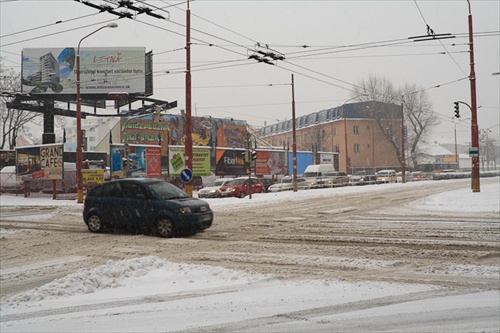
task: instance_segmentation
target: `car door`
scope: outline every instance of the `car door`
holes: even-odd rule
[[[115,226],[123,226],[125,222],[127,214],[126,209],[126,203],[124,200],[121,188],[119,182],[110,182],[105,184],[102,191],[102,195],[100,199],[96,204],[96,205],[101,213],[104,220],[107,224]]]
[[[125,220],[126,220],[127,227],[134,228],[140,228],[147,225],[151,217],[151,207],[146,189],[140,184],[133,182],[122,182],[121,185],[124,198],[126,214]]]
[[[262,183],[257,179],[253,178],[251,180],[252,189],[252,193],[259,193],[264,192]]]

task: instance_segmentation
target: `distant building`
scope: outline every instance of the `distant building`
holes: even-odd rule
[[[347,104],[316,112],[295,118],[297,150],[307,150],[339,153],[339,170],[350,173],[362,169],[366,170],[395,169],[399,170],[401,166],[393,146],[383,133],[380,126],[392,132],[396,140],[400,140],[402,132],[401,125],[401,109],[399,105],[372,101]],[[264,126],[260,131],[259,137],[272,146],[292,149],[292,120],[286,120],[270,125]],[[346,145],[348,160],[346,162]]]

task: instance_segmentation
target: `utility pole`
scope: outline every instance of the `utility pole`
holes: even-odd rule
[[[402,100],[401,105],[401,114],[402,120],[401,118],[402,124],[401,122],[402,129],[401,146],[402,166],[402,183],[406,183],[405,171],[406,173],[405,153],[405,136],[404,117],[404,103]]]
[[[192,165],[193,147],[192,136],[191,113],[191,89],[190,56],[190,17],[189,0],[187,1],[186,22],[186,77],[185,86],[186,92],[186,115],[185,113],[186,121],[186,126],[185,131],[186,135],[185,140],[185,151],[184,155],[185,161],[185,166],[192,171]],[[185,184],[185,190],[188,195],[192,196],[192,180]]]
[[[297,193],[297,155],[296,134],[296,129],[295,108],[294,86],[294,76],[295,75],[291,74],[292,92],[292,136],[293,158],[293,191]]]
[[[480,192],[480,181],[479,158],[479,135],[477,119],[477,111],[476,88],[475,66],[474,61],[473,34],[472,16],[471,11],[470,1],[467,0],[468,4],[469,12],[468,18],[469,32],[469,42],[470,64],[470,75],[471,107],[472,116],[471,119],[471,123],[472,149],[477,151],[478,153],[472,156],[472,163],[471,184],[472,192]]]

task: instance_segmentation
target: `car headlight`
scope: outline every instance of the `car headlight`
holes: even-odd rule
[[[190,207],[182,207],[179,209],[179,213],[183,214],[190,213],[191,213],[191,211]]]

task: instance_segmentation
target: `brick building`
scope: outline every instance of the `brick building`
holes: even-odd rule
[[[387,168],[399,170],[401,166],[396,153],[396,149],[386,137],[385,133],[395,138],[396,142],[400,142],[402,131],[401,107],[397,105],[373,101],[341,105],[337,107],[316,112],[296,118],[296,142],[298,151],[329,152],[339,152],[339,171],[346,171],[351,173],[361,169],[374,171]],[[272,125],[268,125],[262,128],[259,134],[260,138],[272,146],[292,149],[292,120],[286,120]],[[347,148],[348,166],[346,162],[346,146]]]

